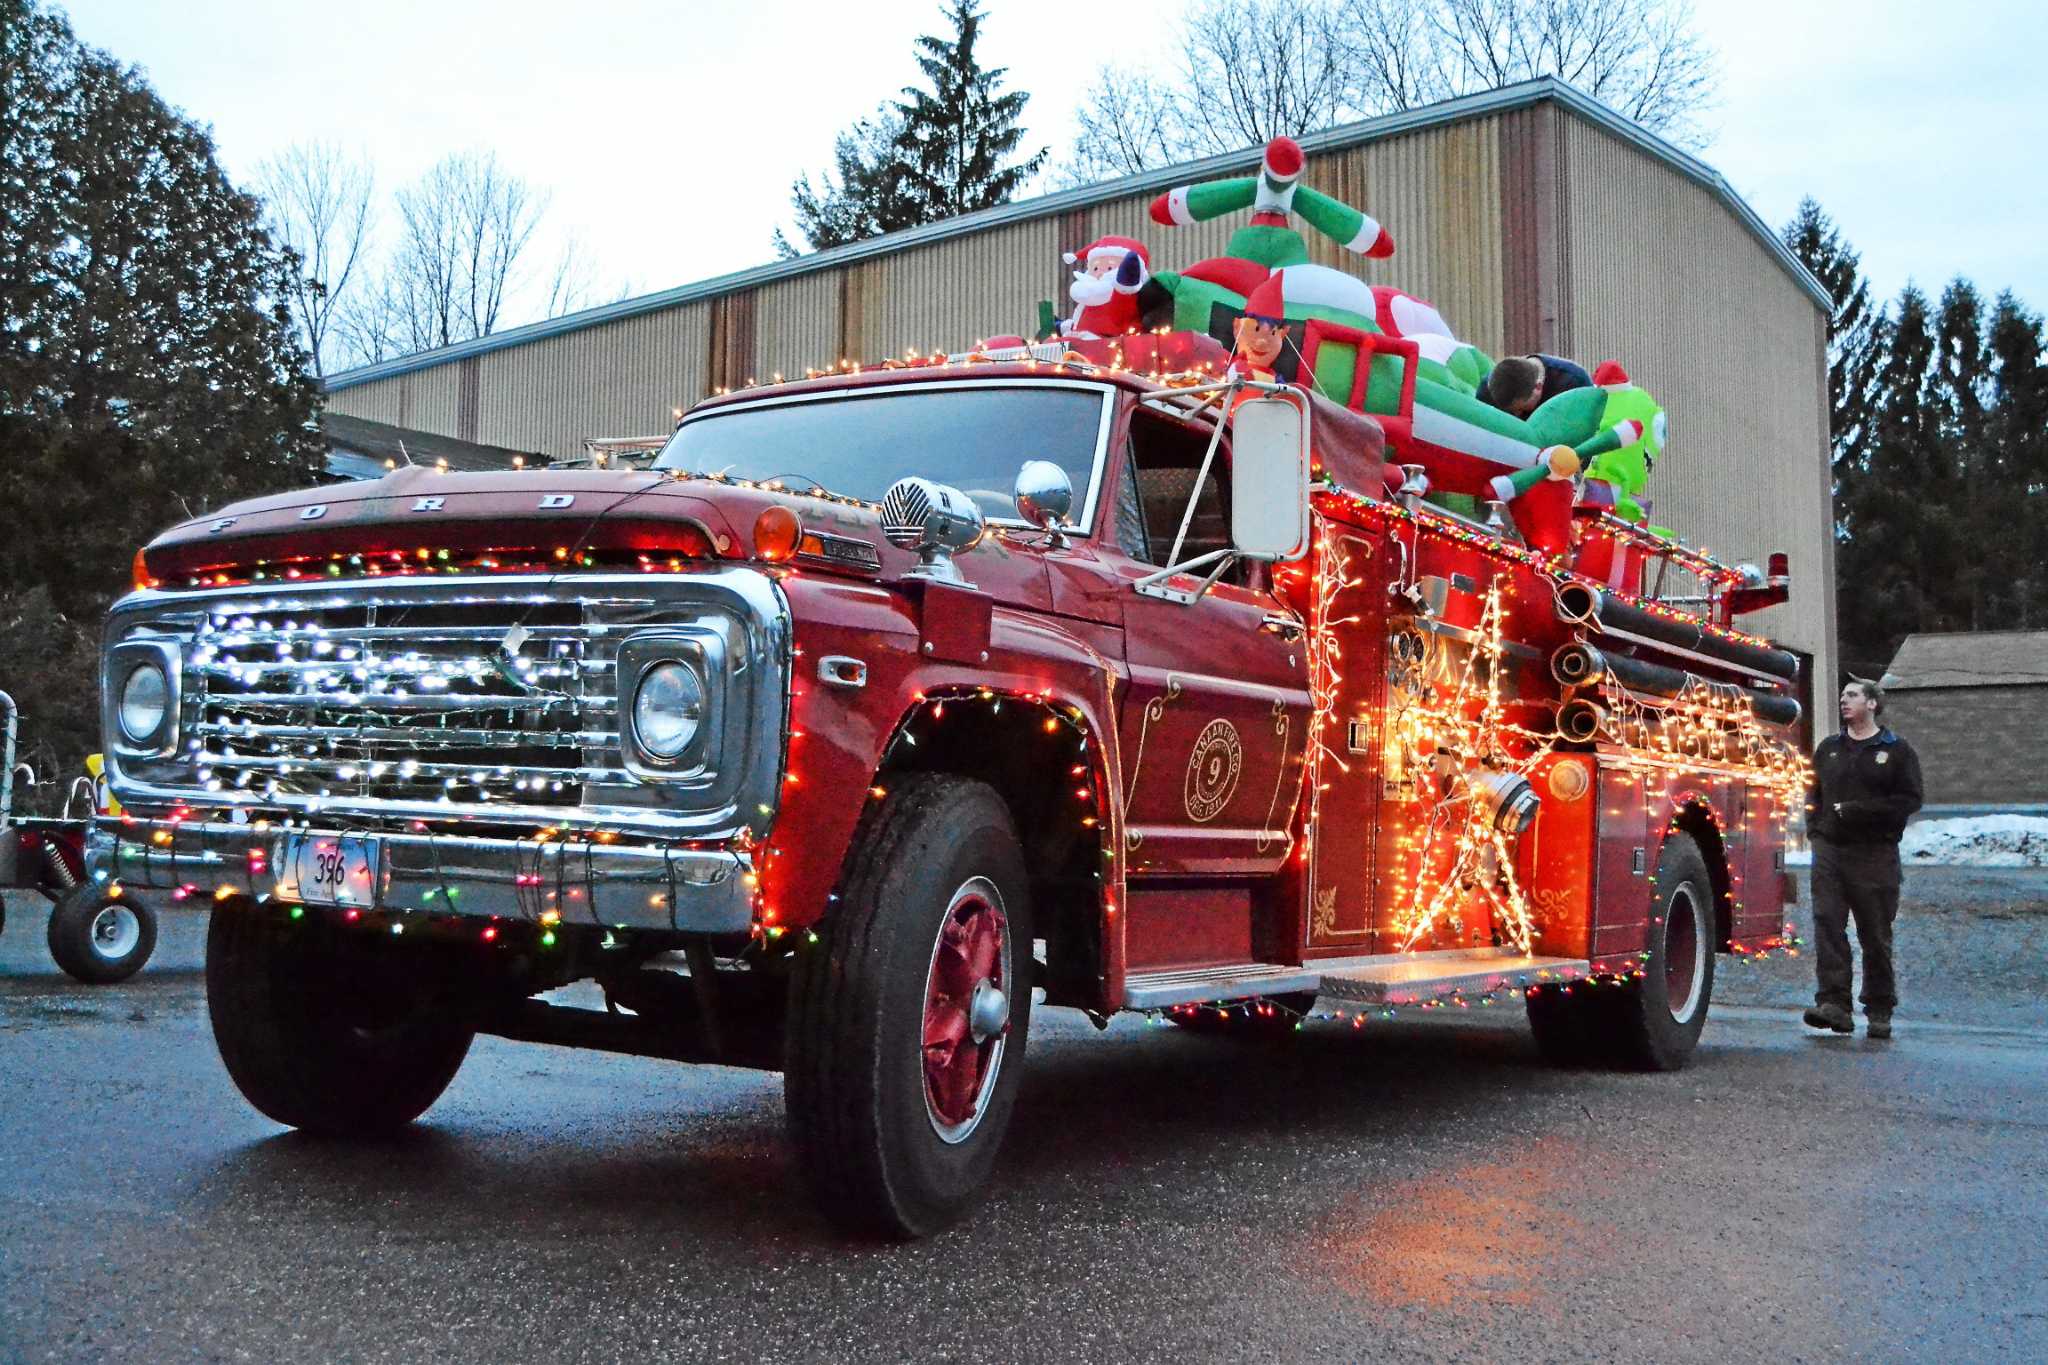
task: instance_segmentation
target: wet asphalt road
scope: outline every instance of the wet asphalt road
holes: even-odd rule
[[[0,1360],[1247,1360],[1486,1359],[1767,1360],[2048,1358],[2048,1026],[2018,1027],[2021,1006],[1980,985],[1974,1026],[1932,980],[1912,986],[1896,1042],[1811,1037],[1776,1003],[1718,1006],[1694,1067],[1669,1076],[1553,1072],[1539,1063],[1518,1012],[1313,1028],[1276,1048],[1124,1021],[1104,1035],[1063,1010],[1041,1014],[999,1188],[965,1228],[922,1245],[878,1246],[839,1238],[810,1211],[782,1137],[779,1077],[480,1040],[448,1094],[405,1141],[353,1148],[286,1134],[242,1104],[213,1053],[200,980],[202,916],[169,919],[155,964],[124,987],[75,987],[48,963],[40,903],[15,898],[0,946]],[[1770,1000],[1800,982],[1807,964],[1728,967],[1722,998]],[[2017,874],[2018,934],[2048,925],[2048,873]]]

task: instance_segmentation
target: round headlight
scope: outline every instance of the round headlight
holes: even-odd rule
[[[136,744],[148,743],[159,733],[166,718],[169,695],[168,679],[162,668],[154,663],[143,663],[131,669],[122,686],[118,715],[120,727],[125,738]]]
[[[648,754],[659,759],[675,759],[689,747],[697,732],[704,708],[705,696],[703,683],[694,669],[680,662],[666,661],[649,668],[641,677],[633,702],[632,715],[637,743]]]

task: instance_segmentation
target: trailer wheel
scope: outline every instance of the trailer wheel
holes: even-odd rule
[[[1658,864],[1649,937],[1649,952],[1641,979],[1632,980],[1607,998],[1615,1019],[1614,1041],[1620,1063],[1648,1070],[1677,1070],[1689,1061],[1706,1022],[1712,994],[1716,941],[1713,887],[1705,859],[1691,836],[1676,832],[1666,839]]]
[[[901,778],[860,830],[834,917],[821,929],[821,941],[800,954],[790,998],[785,1087],[790,1134],[819,1205],[834,1222],[857,1232],[900,1238],[928,1236],[959,1218],[984,1189],[1011,1116],[1031,1019],[1030,908],[1021,852],[1007,808],[993,790],[979,782],[942,775]]]
[[[439,989],[425,945],[373,944],[331,932],[314,916],[292,921],[281,910],[236,898],[215,904],[209,924],[206,965],[208,1007],[218,1051],[244,1098],[265,1115],[290,1127],[336,1137],[380,1137],[404,1128],[434,1103],[456,1074],[475,1034],[468,1013]]]
[[[71,977],[88,984],[111,984],[134,976],[150,959],[158,936],[155,912],[129,898],[112,897],[101,887],[90,882],[73,887],[56,899],[47,929],[48,948],[57,965]]]

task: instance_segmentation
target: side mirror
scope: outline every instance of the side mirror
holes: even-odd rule
[[[1235,548],[1248,557],[1277,562],[1296,558],[1306,551],[1309,529],[1308,505],[1310,468],[1307,415],[1297,403],[1282,397],[1251,398],[1239,404],[1232,414],[1231,535]]]
[[[1014,485],[1014,500],[1019,514],[1025,521],[1050,533],[1057,544],[1063,541],[1073,500],[1072,484],[1067,474],[1059,465],[1047,460],[1029,460],[1022,465]]]

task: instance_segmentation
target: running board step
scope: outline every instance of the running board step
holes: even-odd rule
[[[1297,966],[1251,963],[1171,971],[1131,973],[1126,979],[1125,1007],[1136,1011],[1304,992],[1351,1004],[1404,1005],[1459,995],[1472,995],[1577,979],[1589,973],[1587,960],[1521,955],[1489,947],[1324,959]]]

